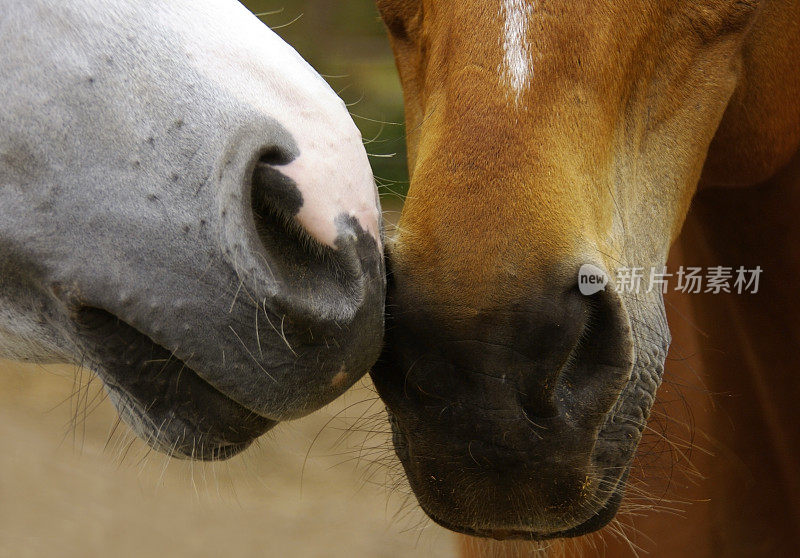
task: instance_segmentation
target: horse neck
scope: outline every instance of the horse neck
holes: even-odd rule
[[[800,499],[800,451],[795,444],[800,437],[800,426],[796,420],[796,406],[800,398],[800,381],[796,355],[800,342],[800,299],[797,294],[800,258],[797,248],[800,238],[800,152],[789,165],[768,182],[753,188],[706,190],[697,195],[680,242],[684,260],[692,265],[762,267],[763,273],[758,294],[703,295],[691,298],[697,327],[702,331],[701,356],[702,375],[716,403],[711,435],[719,445],[713,471],[707,471],[711,502],[721,521],[712,527],[732,540],[741,540],[741,531],[771,533],[775,539],[797,545],[800,519],[796,504]]]
[[[774,0],[763,3],[760,13],[743,44],[738,83],[710,147],[704,167],[700,188],[709,185],[727,185],[748,186],[770,180],[792,159],[800,144],[800,75],[797,70],[800,59],[800,4],[793,0]]]

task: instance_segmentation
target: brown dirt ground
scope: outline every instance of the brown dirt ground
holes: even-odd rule
[[[111,433],[117,417],[95,378],[86,389],[87,374],[65,367],[47,367],[0,362],[0,557],[58,557],[133,556],[340,557],[454,557],[455,536],[428,521],[413,500],[404,497],[405,487],[393,488],[398,463],[388,451],[385,416],[366,382],[326,409],[297,422],[281,425],[242,455],[224,463],[203,464],[172,460],[149,450],[122,425]],[[341,439],[345,427],[380,431],[376,434],[355,431]],[[361,415],[375,414],[372,420],[356,420]],[[300,475],[308,453],[302,484]]]

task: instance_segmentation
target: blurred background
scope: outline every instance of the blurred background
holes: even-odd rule
[[[407,192],[408,180],[405,152],[402,94],[386,32],[377,12],[374,0],[284,0],[245,0],[244,4],[297,50],[329,83],[348,105],[355,122],[362,133],[382,198],[393,205]]]
[[[149,449],[120,423],[98,380],[75,368],[0,362],[0,557],[188,556],[351,557],[454,557],[455,536],[429,522],[410,495],[391,448],[384,410],[367,379],[330,406],[302,420],[280,425],[244,454],[224,463],[206,464],[172,460]],[[243,2],[314,65],[346,102],[363,134],[389,220],[395,218],[407,186],[401,93],[387,39],[372,0],[265,0]]]

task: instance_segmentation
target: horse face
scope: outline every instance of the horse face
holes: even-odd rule
[[[756,2],[578,2],[378,0],[389,31],[405,95],[411,184],[391,251],[387,345],[372,378],[391,411],[395,446],[421,505],[434,520],[451,529],[484,536],[548,538],[579,535],[604,526],[618,510],[630,464],[661,379],[669,337],[659,290],[617,293],[614,280],[620,268],[660,269],[686,212],[708,148],[736,82],[743,36],[756,10]],[[611,279],[610,286],[589,297],[579,293],[578,270],[590,263]]]
[[[343,103],[299,55],[234,0],[162,2],[75,0],[53,7],[47,2],[11,2],[0,23],[4,52],[0,67],[0,247],[0,355],[27,360],[80,363],[97,370],[121,415],[153,446],[178,455],[208,460],[233,455],[278,421],[304,415],[337,397],[366,372],[378,355],[382,337],[385,282],[376,189],[361,138]]]

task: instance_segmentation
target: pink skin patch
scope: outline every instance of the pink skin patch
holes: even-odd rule
[[[294,181],[303,198],[303,204],[296,218],[314,239],[334,248],[337,235],[336,219],[343,214],[357,219],[363,229],[374,237],[380,249],[379,221],[380,214],[375,183],[361,136],[342,101],[324,80],[298,53],[235,0],[176,0],[160,6],[159,20],[174,26],[175,37],[184,38],[194,56],[195,69],[207,78],[234,95],[255,112],[275,119],[290,133],[299,150],[298,158],[279,169]],[[237,29],[235,34],[221,33],[220,29]],[[183,17],[200,11],[205,17]],[[198,45],[197,36],[204,39]]]
[[[365,231],[373,237],[380,248],[379,229],[379,209],[376,205],[375,186],[370,166],[358,132],[354,127],[345,134],[321,134],[317,136],[294,134],[300,154],[293,162],[279,168],[281,172],[293,180],[302,195],[303,203],[296,218],[312,237],[324,244],[335,247],[335,240],[339,233],[336,227],[336,218],[342,215],[354,217]]]

